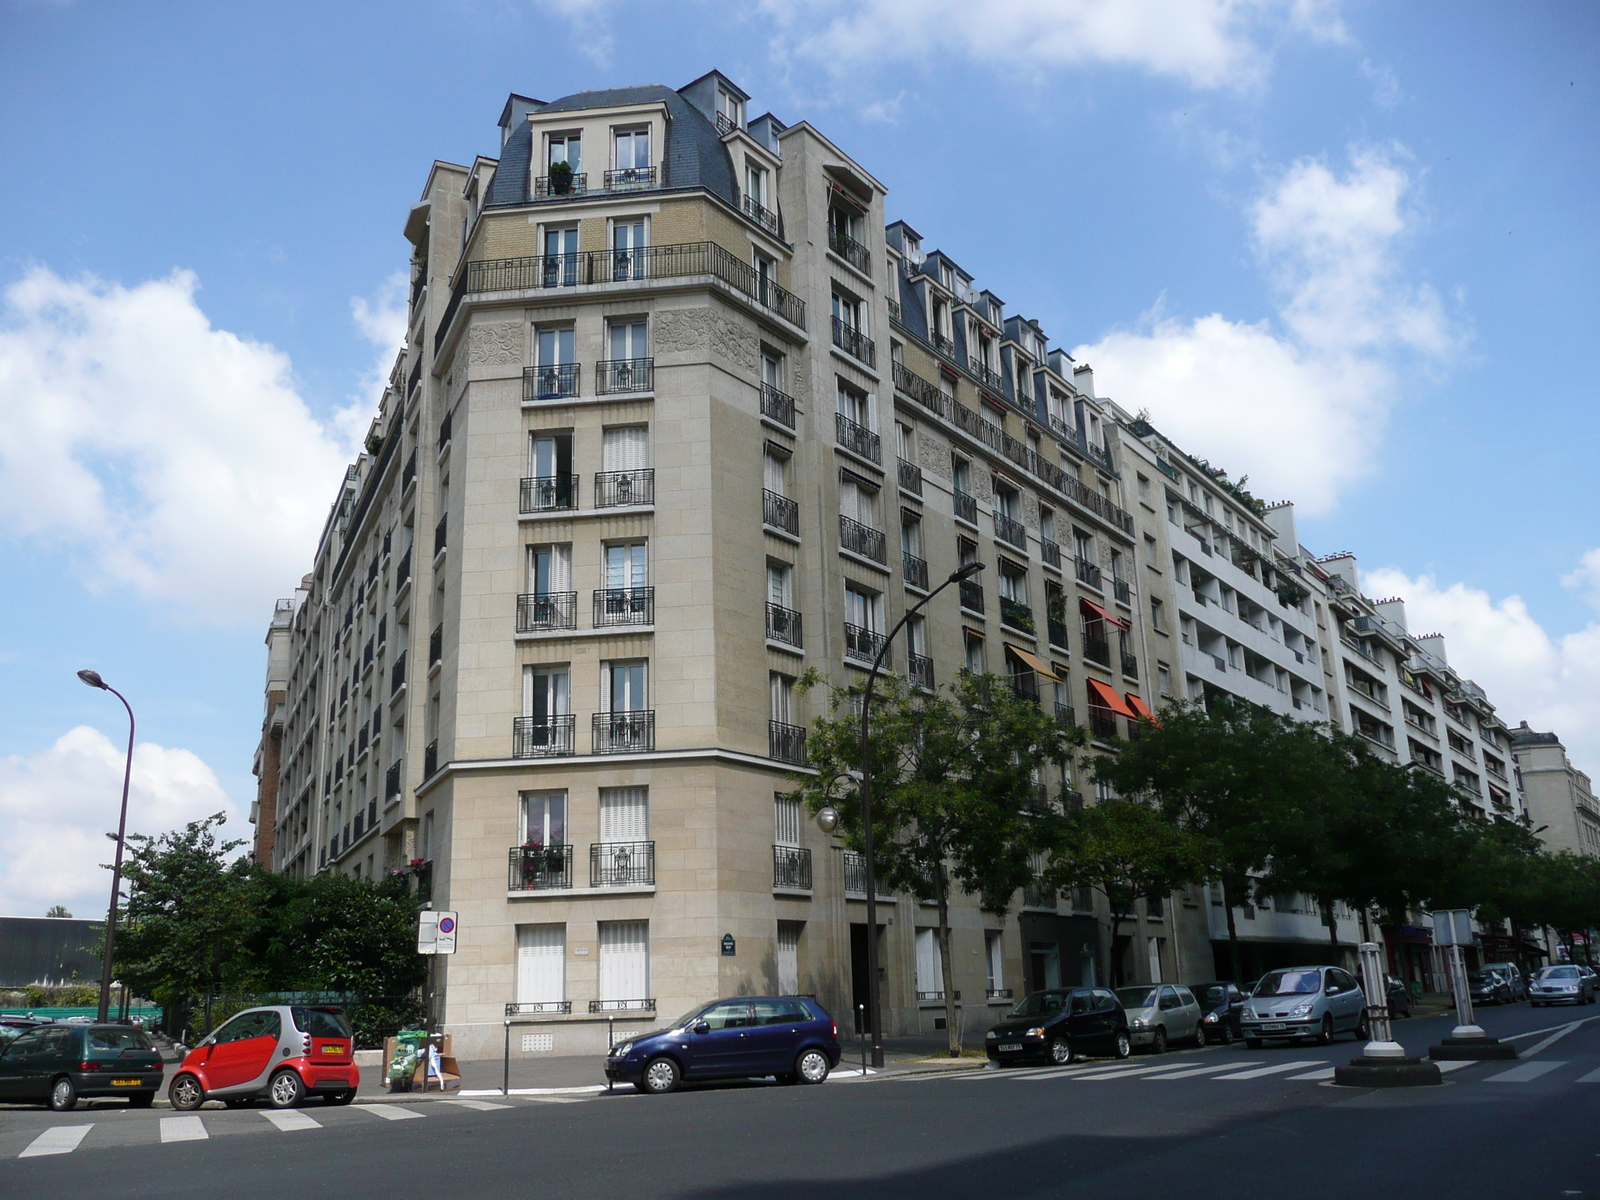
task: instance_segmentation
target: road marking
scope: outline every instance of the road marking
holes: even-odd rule
[[[162,1143],[208,1139],[209,1135],[200,1116],[192,1116],[166,1117],[160,1119],[160,1135]]]
[[[1538,1054],[1552,1044],[1576,1030],[1583,1022],[1575,1021],[1567,1025],[1559,1028],[1549,1036],[1522,1052],[1523,1058],[1530,1058]]]
[[[1324,1064],[1322,1060],[1304,1060],[1253,1069],[1232,1074],[1215,1076],[1219,1080],[1250,1080],[1275,1074],[1283,1073],[1309,1067],[1321,1068]]]
[[[1526,1062],[1507,1071],[1488,1077],[1485,1082],[1526,1083],[1567,1064],[1562,1060],[1545,1060],[1547,1061]]]
[[[1501,1041],[1512,1041],[1535,1036],[1557,1030],[1566,1028],[1566,1025],[1558,1025],[1502,1036]],[[1581,1025],[1591,1021],[1600,1020],[1600,1014],[1578,1020],[1570,1024]]]
[[[395,1105],[381,1104],[365,1104],[358,1106],[360,1110],[368,1112],[374,1116],[390,1121],[416,1118],[420,1118],[425,1115],[410,1108]]]
[[[1452,1060],[1434,1063],[1442,1073],[1448,1073],[1475,1065],[1484,1060]]]
[[[1138,1062],[1129,1061],[1121,1063],[1101,1063],[1079,1064],[1068,1067],[1039,1071],[1031,1071],[1025,1074],[1013,1075],[1009,1078],[1025,1081],[1049,1080],[1072,1077],[1080,1077],[1093,1073],[1102,1073],[1110,1075],[1141,1067]]]
[[[1196,1067],[1145,1076],[1146,1081],[1160,1081],[1190,1078],[1201,1075],[1231,1070],[1240,1065],[1237,1061],[1218,1065],[1202,1067]]]
[[[286,1132],[322,1128],[322,1124],[303,1112],[292,1110],[269,1110],[261,1113],[263,1117],[273,1124],[281,1131]]]
[[[1154,1075],[1171,1072],[1180,1068],[1182,1064],[1175,1064],[1169,1061],[1154,1066],[1146,1065],[1130,1069],[1095,1071],[1075,1076],[1078,1081],[1094,1081]],[[1232,1069],[1237,1063],[1198,1069],[1211,1071]]]
[[[47,1129],[31,1142],[18,1156],[19,1158],[70,1153],[76,1149],[88,1132],[93,1126],[93,1122],[81,1125],[57,1126]]]
[[[1580,1083],[1600,1083],[1600,1070],[1595,1070],[1577,1079],[1575,1082]]]
[[[524,1088],[510,1089],[509,1096],[571,1095],[595,1095],[606,1091],[605,1085],[586,1085],[575,1087],[537,1088]],[[479,1097],[504,1097],[507,1093],[500,1089],[462,1089],[457,1092],[457,1096],[462,1098]]]
[[[1333,1079],[1336,1073],[1336,1068],[1331,1067],[1320,1070],[1289,1076],[1289,1080],[1296,1080],[1319,1081]]]
[[[510,1108],[515,1106],[504,1104],[495,1104],[477,1100],[465,1099],[456,1099],[443,1102],[477,1111],[490,1111]]]

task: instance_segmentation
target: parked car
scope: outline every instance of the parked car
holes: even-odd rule
[[[1484,1005],[1510,1003],[1512,994],[1509,983],[1503,976],[1496,972],[1484,970],[1469,973],[1467,977],[1469,996],[1473,1005]]]
[[[1207,1040],[1230,1044],[1241,1036],[1239,1022],[1247,995],[1235,984],[1224,982],[1189,984],[1188,988],[1202,1010],[1202,1022]]]
[[[359,1069],[354,1062],[352,1027],[340,1008],[329,1006],[282,1005],[251,1008],[236,1015],[187,1053],[168,1087],[168,1097],[175,1110],[195,1110],[208,1099],[219,1099],[236,1108],[263,1098],[274,1108],[290,1108],[312,1093],[330,1104],[346,1104],[354,1099],[359,1083]]]
[[[7,1014],[0,1016],[0,1047],[4,1045],[26,1031],[40,1027],[48,1022],[27,1017]]]
[[[1366,1000],[1354,977],[1341,968],[1330,966],[1309,966],[1269,971],[1257,984],[1241,1016],[1241,1029],[1249,1047],[1259,1049],[1265,1040],[1308,1038],[1327,1045],[1341,1032],[1353,1032],[1359,1039],[1367,1036]]]
[[[1529,986],[1529,999],[1532,1007],[1561,1003],[1588,1004],[1594,1003],[1596,998],[1596,984],[1593,976],[1584,974],[1583,969],[1575,965],[1557,965],[1544,967],[1534,976]]]
[[[1004,1019],[987,1032],[985,1041],[988,1060],[1000,1066],[1022,1065],[1032,1062],[1063,1064],[1091,1055],[1108,1055],[1123,1060],[1131,1054],[1132,1045],[1128,1019],[1115,994],[1104,988],[1046,989],[1024,996]]]
[[[1528,997],[1527,983],[1520,968],[1513,962],[1485,963],[1481,970],[1499,974],[1506,979],[1510,989],[1511,999],[1515,1001],[1524,1000]]]
[[[1131,1041],[1136,1046],[1147,1046],[1152,1053],[1162,1053],[1173,1041],[1192,1041],[1199,1046],[1204,1046],[1206,1039],[1202,1010],[1188,989],[1169,984],[1151,984],[1117,989],[1116,995],[1127,1017]]]
[[[1393,975],[1386,975],[1387,1001],[1391,1018],[1410,1017],[1412,1012],[1411,996],[1410,989],[1404,981]]]
[[[630,1082],[638,1091],[661,1095],[675,1090],[682,1081],[773,1076],[782,1084],[821,1084],[841,1059],[836,1023],[817,1001],[796,997],[741,997],[698,1006],[662,1030],[643,1034],[611,1048],[604,1067],[607,1080]]]
[[[150,1107],[163,1081],[163,1064],[159,1051],[145,1032],[124,1026],[47,1023],[21,1032],[0,1051],[0,1100],[45,1103],[56,1112],[72,1111],[80,1097],[126,1096],[133,1107]]]

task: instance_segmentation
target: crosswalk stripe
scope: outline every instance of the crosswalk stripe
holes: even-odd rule
[[[1518,1066],[1487,1078],[1486,1082],[1525,1083],[1566,1065],[1566,1060],[1542,1060],[1524,1062]]]
[[[1580,1083],[1600,1083],[1600,1070],[1595,1070],[1584,1075],[1578,1078],[1575,1082]]]
[[[446,1103],[479,1111],[487,1111],[511,1108],[511,1105],[490,1103],[484,1101],[456,1099],[443,1102]]]
[[[1441,1072],[1445,1074],[1471,1066],[1476,1064],[1478,1060],[1451,1060],[1439,1062],[1435,1064]]]
[[[1094,1081],[1147,1076],[1172,1072],[1181,1065],[1168,1061],[1155,1066],[1145,1065],[1129,1069],[1094,1071],[1074,1076],[1077,1081]],[[1229,1064],[1208,1069],[1215,1070],[1225,1070],[1236,1064]]]
[[[1312,1081],[1319,1081],[1333,1079],[1336,1073],[1336,1068],[1330,1068],[1289,1076],[1290,1080],[1299,1081],[1303,1080]]]
[[[292,1110],[269,1110],[261,1113],[263,1117],[273,1124],[280,1130],[286,1132],[322,1128],[322,1124],[303,1112]]]
[[[1252,1069],[1236,1073],[1216,1076],[1217,1080],[1249,1080],[1310,1067],[1321,1067],[1325,1064],[1320,1060],[1305,1060]]]
[[[1239,1065],[1235,1062],[1215,1066],[1195,1067],[1159,1074],[1145,1076],[1145,1081],[1160,1081],[1184,1079],[1233,1069]]]
[[[190,1116],[166,1117],[160,1119],[160,1134],[162,1143],[198,1140],[206,1140],[209,1136],[201,1117],[194,1115]]]
[[[1103,1074],[1108,1077],[1128,1071],[1147,1069],[1139,1061],[1126,1061],[1120,1062],[1079,1063],[1069,1067],[1030,1072],[1024,1075],[1016,1075],[1011,1077],[1023,1080],[1046,1080],[1072,1077],[1083,1078],[1093,1074]],[[1171,1063],[1164,1066],[1170,1069]]]
[[[407,1107],[387,1104],[363,1104],[356,1107],[361,1110],[379,1118],[392,1121],[416,1118],[421,1118],[424,1114]]]
[[[93,1127],[93,1122],[79,1125],[57,1126],[47,1129],[31,1142],[18,1156],[20,1158],[69,1153],[76,1149],[82,1140]]]

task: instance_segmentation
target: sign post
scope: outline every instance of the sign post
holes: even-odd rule
[[[1457,1012],[1457,1023],[1450,1036],[1428,1050],[1432,1060],[1514,1059],[1518,1055],[1514,1046],[1490,1037],[1475,1023],[1462,946],[1473,944],[1470,910],[1437,910],[1432,914],[1434,943],[1445,950]]]
[[[1438,1085],[1443,1081],[1438,1065],[1406,1054],[1405,1049],[1392,1039],[1387,1000],[1387,980],[1384,968],[1382,948],[1376,943],[1364,942],[1359,947],[1364,997],[1367,1002],[1366,1012],[1370,1039],[1362,1055],[1335,1069],[1335,1084],[1365,1087],[1400,1087]]]

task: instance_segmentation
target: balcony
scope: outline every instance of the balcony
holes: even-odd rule
[[[799,612],[768,601],[766,608],[766,637],[771,640],[780,642],[798,648],[803,646],[802,616]]]
[[[547,846],[531,844],[509,848],[507,891],[524,892],[569,889],[573,887],[573,846],[554,844]]]
[[[640,841],[636,842],[611,842],[590,844],[590,886],[596,888],[654,885],[654,841]]]
[[[811,890],[813,885],[812,874],[812,854],[809,848],[773,845],[773,889],[778,890]]]
[[[424,754],[424,779],[430,778],[438,771],[438,743],[436,738],[427,745]]]
[[[1009,686],[1014,697],[1038,703],[1039,699],[1037,673],[1030,670],[1013,672],[1008,678]]]
[[[399,798],[402,793],[402,764],[397,761],[387,769],[385,779],[384,795],[385,805]]]
[[[597,472],[595,477],[593,503],[596,508],[646,505],[653,504],[654,471],[652,467],[621,471]]]
[[[830,226],[828,241],[829,249],[849,263],[864,274],[871,275],[871,256],[866,246],[838,229]]]
[[[1116,601],[1124,606],[1131,606],[1131,585],[1126,581],[1119,578],[1113,578],[1113,594]]]
[[[587,172],[570,173],[540,176],[534,180],[534,198],[539,199],[561,196],[580,196],[587,193]]]
[[[649,625],[653,623],[653,587],[595,589],[593,595],[593,627],[598,628],[637,625]]]
[[[988,988],[985,993],[986,1001],[995,1003],[1012,1001],[1014,997],[1014,992],[1012,988]]]
[[[434,546],[434,553],[435,557],[447,548],[447,541],[448,513],[440,517],[435,529]]]
[[[770,233],[777,234],[779,230],[779,219],[777,213],[762,204],[747,194],[741,193],[740,199],[743,212]]]
[[[415,480],[417,471],[417,453],[414,447],[402,471],[401,488],[402,494],[410,487]]]
[[[993,515],[996,539],[1020,550],[1026,551],[1027,547],[1026,531],[1023,524],[997,511]]]
[[[597,395],[623,394],[649,392],[653,389],[653,356],[629,359],[603,360],[596,362],[596,376],[595,389]]]
[[[523,368],[523,402],[575,397],[579,394],[579,378],[581,363],[565,363],[551,366],[531,366]]]
[[[588,1002],[588,1010],[589,1014],[626,1013],[656,1013],[656,1000],[652,998],[634,999],[592,1000]],[[719,117],[719,124],[724,119]]]
[[[1138,680],[1138,665],[1136,656],[1123,651],[1120,655],[1120,669],[1123,676],[1129,679]]]
[[[437,440],[437,450],[442,452],[444,448],[450,444],[452,435],[452,413],[447,413],[440,423]]]
[[[1097,590],[1103,590],[1103,573],[1099,566],[1087,558],[1079,556],[1074,558],[1075,576],[1079,583]]]
[[[521,480],[520,495],[520,511],[524,514],[540,512],[575,510],[578,506],[579,490],[579,477],[575,474],[525,478]]]
[[[908,656],[908,671],[911,681],[915,685],[931,690],[936,687],[934,672],[933,659],[929,656],[911,653]]]
[[[516,632],[524,633],[574,629],[576,625],[576,592],[555,592],[550,593],[518,595]]]
[[[1035,631],[1035,625],[1031,609],[1026,603],[1002,596],[999,600],[1000,618],[1003,625],[1031,634]]]
[[[980,362],[974,362],[971,366],[972,373],[976,376],[980,383],[994,391],[1003,392],[1004,382],[1001,374]]]
[[[1040,550],[1041,558],[1046,565],[1060,570],[1062,566],[1062,556],[1059,544],[1048,539],[1041,539]]]
[[[953,358],[955,353],[955,347],[952,339],[944,334],[935,332],[932,336],[932,344],[937,353],[946,357]]]
[[[845,658],[871,665],[885,645],[884,634],[847,622],[844,624],[845,642]]]
[[[1076,724],[1074,707],[1070,704],[1057,702],[1055,706],[1055,713],[1058,722],[1064,726],[1070,727]]]
[[[928,566],[925,560],[907,552],[902,555],[904,579],[907,585],[924,591],[928,591]]]
[[[429,642],[429,664],[430,668],[442,663],[442,643],[443,629],[442,622],[431,631]]]
[[[605,171],[603,177],[604,186],[607,191],[629,191],[654,189],[657,185],[657,168],[653,166],[615,169]]]
[[[897,459],[897,475],[899,487],[902,493],[920,498],[923,493],[923,474],[920,467],[904,459]]]
[[[840,531],[840,542],[842,548],[881,564],[886,563],[886,542],[883,532],[861,524],[853,519],[841,515],[839,519]]]
[[[1118,732],[1116,716],[1110,709],[1091,707],[1089,711],[1089,726],[1091,734],[1094,739],[1103,741],[1117,738]]]
[[[569,756],[575,754],[575,716],[571,714],[557,714],[544,717],[518,717],[513,719],[512,758],[536,758]]]
[[[1083,655],[1085,659],[1109,668],[1111,664],[1110,642],[1085,630],[1082,637],[1083,645]]]
[[[866,870],[864,856],[857,851],[844,850],[843,855],[844,883],[846,894],[866,895]],[[874,890],[878,898],[891,898],[893,894],[884,884],[881,878],[874,878]]]
[[[1047,622],[1047,633],[1049,645],[1065,649],[1070,649],[1069,634],[1068,627],[1065,622],[1050,617]]]
[[[881,442],[878,434],[852,420],[841,413],[836,413],[836,439],[838,444],[875,464],[881,462]]]
[[[406,655],[403,651],[397,658],[391,669],[391,696],[398,692],[406,684]]]
[[[769,757],[781,761],[803,766],[806,762],[806,731],[804,727],[769,719]]]
[[[592,719],[593,754],[648,752],[655,749],[655,710],[636,710],[627,712],[595,713]]]
[[[957,519],[975,527],[977,522],[977,502],[975,497],[959,489],[955,489],[953,493],[954,505],[954,514]]]
[[[832,337],[834,345],[871,368],[875,368],[875,343],[860,330],[837,317],[832,317]]]
[[[405,584],[410,581],[412,574],[412,552],[409,546],[397,564],[395,572],[394,587],[397,592]]]
[[[763,383],[760,392],[760,410],[762,415],[792,430],[795,428],[796,407],[794,399],[769,383]]]
[[[1057,906],[1057,892],[1036,881],[1024,887],[1023,892],[1023,908],[1055,911]]]
[[[796,501],[767,489],[763,489],[763,520],[765,524],[798,537],[798,506]]]

